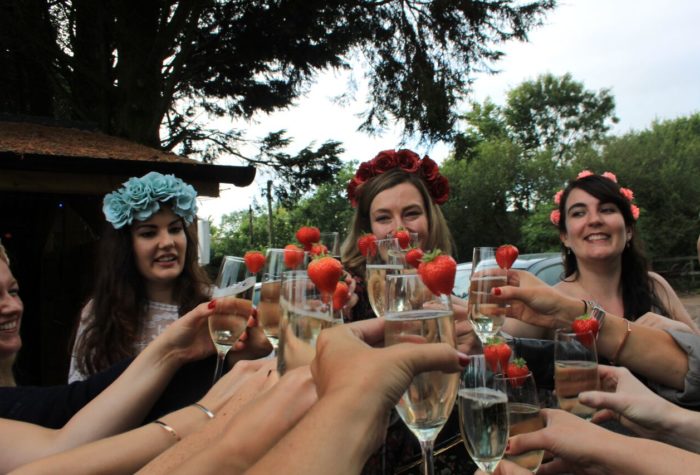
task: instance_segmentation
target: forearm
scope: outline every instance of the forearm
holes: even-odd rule
[[[263,475],[271,473],[300,474],[308,475],[333,473],[342,474],[355,474],[359,473],[383,434],[386,415],[367,407],[357,406],[357,402],[362,396],[355,394],[338,394],[323,397],[295,427],[283,439],[246,473]],[[354,407],[359,409],[354,411],[348,409]]]
[[[64,450],[119,433],[134,427],[140,423],[182,363],[180,358],[175,352],[169,352],[160,344],[152,344],[147,347],[127,368],[119,377],[98,396],[76,414],[71,419],[56,435],[55,443],[58,450]]]
[[[152,423],[122,434],[101,440],[44,458],[24,466],[12,473],[18,474],[69,473],[73,474],[112,473],[134,473],[156,456],[176,443],[177,439],[173,435],[157,424]],[[202,427],[209,420],[202,412],[193,407],[187,407],[166,416],[161,420],[173,428],[180,438],[187,436]]]
[[[617,443],[608,445],[606,449],[602,450],[598,458],[610,474],[625,473],[643,475],[655,475],[689,473],[700,473],[700,455],[695,454],[660,442],[639,438],[620,436],[621,440]]]
[[[657,439],[661,441],[672,445],[695,453],[700,455],[700,414],[694,411],[690,411],[672,404],[672,408],[666,416],[664,430]]]

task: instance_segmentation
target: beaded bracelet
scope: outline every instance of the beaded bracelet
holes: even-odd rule
[[[615,365],[622,351],[625,346],[629,336],[632,330],[632,325],[630,321],[625,319],[627,326],[626,330],[620,342],[620,343],[611,360],[611,364]]]
[[[164,422],[160,420],[157,420],[153,423],[161,427],[172,436],[175,440],[179,442],[181,439],[180,437],[174,429],[170,426]]]
[[[213,419],[216,415],[210,410],[204,406],[196,402],[191,404],[191,406],[193,406],[197,408],[206,414],[209,419]]]

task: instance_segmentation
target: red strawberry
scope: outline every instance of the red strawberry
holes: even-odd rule
[[[265,263],[265,256],[259,251],[247,251],[244,255],[244,261],[247,268],[249,272],[253,274],[257,274],[263,267]]]
[[[513,387],[519,387],[523,385],[530,371],[524,359],[522,358],[515,358],[507,367],[506,374],[508,378],[513,378],[509,380]]]
[[[398,240],[399,245],[401,249],[407,249],[410,243],[410,234],[406,229],[402,228],[398,228],[398,230],[394,233],[394,237]]]
[[[407,252],[405,257],[407,264],[415,268],[418,268],[425,253],[419,248],[412,248]]]
[[[519,254],[518,250],[516,246],[509,244],[499,246],[496,250],[495,258],[500,268],[505,269],[510,269],[517,258]]]
[[[503,371],[507,370],[512,351],[503,338],[499,337],[490,337],[487,341],[484,347],[484,357],[491,370],[495,373],[499,372],[499,364]]]
[[[358,240],[358,248],[361,254],[366,257],[371,256],[375,256],[377,251],[376,238],[375,234],[363,234]]]
[[[583,315],[574,320],[572,327],[573,330],[576,334],[579,341],[586,346],[591,346],[598,333],[599,328],[599,324],[597,320],[589,315]]]
[[[312,245],[310,252],[311,256],[322,256],[328,254],[328,248],[324,245],[320,243],[317,243]]]
[[[456,270],[456,261],[450,256],[444,254],[438,249],[425,254],[418,268],[418,272],[423,282],[433,294],[438,295],[443,294],[450,295],[454,286]]]
[[[288,244],[284,249],[283,260],[286,267],[290,269],[294,269],[298,268],[303,261],[304,257],[304,251],[296,245],[292,244]]]
[[[342,281],[337,282],[335,290],[333,294],[333,310],[336,311],[342,309],[349,300],[350,299],[349,288],[347,284]]]
[[[296,238],[302,245],[306,251],[310,251],[313,244],[320,241],[320,230],[316,227],[302,226],[296,233]]]
[[[307,272],[309,277],[322,294],[332,295],[342,274],[343,270],[342,264],[335,258],[329,256],[325,256],[313,260],[308,266]]]

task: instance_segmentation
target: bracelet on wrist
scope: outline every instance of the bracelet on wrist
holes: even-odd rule
[[[206,414],[209,419],[213,419],[216,415],[210,410],[201,404],[196,402],[191,404],[191,406],[193,406],[197,408],[203,412],[205,414]]]
[[[170,436],[174,438],[176,442],[180,442],[181,438],[175,430],[171,426],[160,420],[157,420],[153,423],[163,428]]]
[[[598,332],[595,338],[597,338],[604,325],[606,316],[606,312],[596,301],[592,300],[582,300],[584,304],[584,314],[589,315],[593,318],[598,322]]]
[[[621,353],[625,346],[632,331],[632,324],[629,320],[625,320],[627,326],[624,334],[613,356],[610,361],[611,365],[616,365]]]

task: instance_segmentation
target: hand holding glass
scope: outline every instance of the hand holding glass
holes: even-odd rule
[[[403,275],[387,275],[386,280],[385,346],[402,343],[446,343],[454,347],[456,342],[453,314],[450,298],[446,295],[436,296],[429,291],[416,273]],[[445,424],[454,406],[459,378],[459,374],[449,374],[438,371],[431,371],[416,375],[396,406],[397,412],[407,426],[419,441],[423,454],[425,474],[433,474],[433,447],[435,439]]]
[[[591,332],[577,334],[568,330],[558,329],[555,333],[555,351],[554,355],[555,371],[555,389],[560,408],[586,419],[590,419],[596,410],[583,404],[578,401],[578,394],[585,391],[598,390],[599,382],[597,367],[597,356],[595,338]]]

